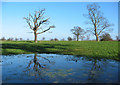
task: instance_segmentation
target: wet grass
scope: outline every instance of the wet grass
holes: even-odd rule
[[[37,43],[32,42],[34,41],[3,41],[2,44],[2,53],[3,55],[14,54],[28,54],[37,52],[38,53],[48,53],[63,54],[72,55],[85,56],[99,58],[106,58],[111,59],[120,60],[119,55],[118,57],[118,53],[120,53],[118,50],[118,41],[103,41],[99,42],[93,41],[78,41],[80,42],[74,41],[40,41]]]

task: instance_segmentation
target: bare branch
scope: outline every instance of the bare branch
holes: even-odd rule
[[[37,26],[38,27],[42,24],[46,23],[46,21],[47,23],[50,18],[46,18],[48,19],[41,20]]]
[[[33,27],[30,23],[31,20],[27,18],[24,17],[24,18],[27,22],[31,30],[32,29],[33,31]]]
[[[36,34],[41,34],[51,29],[51,28],[55,28],[54,24],[53,26],[51,26],[47,29],[41,32],[40,32]]]
[[[87,30],[87,32],[91,32],[94,36],[95,35],[94,31],[90,30]]]

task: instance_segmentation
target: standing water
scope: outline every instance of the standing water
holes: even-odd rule
[[[99,59],[99,60],[91,58],[75,56],[71,55],[66,55],[48,54],[21,54],[17,55],[2,55],[2,62],[1,61],[0,63],[2,63],[2,81],[4,83],[118,83],[118,61],[112,60]]]

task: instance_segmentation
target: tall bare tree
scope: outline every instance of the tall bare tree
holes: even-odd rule
[[[53,26],[49,26],[47,29],[43,29],[43,27],[42,26],[49,23],[49,19],[51,18],[45,18],[44,13],[45,15],[45,9],[41,9],[43,10],[35,11],[34,15],[29,14],[29,16],[28,17],[24,17],[24,18],[27,22],[27,23],[29,26],[32,31],[33,29],[34,37],[34,42],[37,43],[37,36],[38,34],[42,34],[42,33],[46,32],[52,28],[55,28],[54,24]],[[39,33],[38,30],[41,30]]]
[[[74,29],[71,29],[72,33],[76,36],[77,40],[78,42],[80,37],[80,36],[84,35],[85,32],[84,31],[81,27],[77,26],[75,26]]]
[[[94,25],[93,26],[93,28],[88,30],[91,31],[96,37],[96,41],[99,41],[99,37],[102,32],[109,30],[108,28],[114,24],[109,24],[108,20],[104,17],[102,16],[103,14],[99,11],[100,7],[98,4],[95,3],[88,5],[87,6],[88,13],[87,16],[88,17],[90,21],[86,23]]]

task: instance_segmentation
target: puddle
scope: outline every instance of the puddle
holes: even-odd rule
[[[69,55],[48,54],[47,54],[21,54],[17,55],[2,55],[2,62],[1,61],[0,63],[2,63],[2,81],[4,83],[117,83],[118,81],[118,61],[112,60],[105,60],[103,59],[99,60],[91,58],[84,57],[80,57]]]

